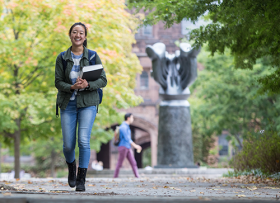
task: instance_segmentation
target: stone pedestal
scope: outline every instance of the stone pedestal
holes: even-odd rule
[[[158,137],[158,141],[157,164],[156,168],[196,168],[193,161],[192,135],[191,123],[190,106],[187,100],[175,100],[171,101],[162,101],[160,105],[159,114]]]

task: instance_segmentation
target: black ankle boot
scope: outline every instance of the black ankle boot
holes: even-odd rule
[[[71,188],[75,187],[76,185],[76,164],[75,160],[71,163],[66,162],[68,166],[68,183]]]
[[[85,181],[87,170],[87,168],[80,168],[79,166],[78,171],[76,182],[76,191],[85,191]]]

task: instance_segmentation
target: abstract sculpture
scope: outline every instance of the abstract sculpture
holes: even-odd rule
[[[196,58],[200,50],[201,49],[193,49],[188,43],[180,43],[180,50],[178,50],[173,54],[167,54],[165,45],[162,43],[157,43],[152,46],[146,46],[146,52],[152,61],[152,76],[160,85],[159,93],[161,100],[159,111],[158,139],[157,166],[158,168],[165,167],[175,168],[190,167],[195,167],[193,161],[192,134],[191,125],[190,106],[187,100],[190,94],[189,86],[194,82],[197,76],[197,62]]]

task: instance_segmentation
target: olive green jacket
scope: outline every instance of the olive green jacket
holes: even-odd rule
[[[63,65],[60,53],[57,57],[55,67],[55,85],[58,90],[57,101],[57,105],[63,110],[65,110],[72,95],[74,90],[71,90],[72,83],[69,76],[71,71],[74,64],[71,54],[71,47],[64,53],[63,57],[67,62],[67,66],[65,72],[63,69]],[[87,90],[82,91],[78,91],[76,96],[77,104],[77,108],[92,106],[99,106],[99,95],[97,89],[105,87],[107,85],[107,81],[105,71],[103,70],[99,79],[95,81],[88,81],[91,87]],[[83,56],[80,61],[80,66],[81,70],[84,66],[89,66],[88,50],[85,46],[84,49]],[[101,64],[101,61],[98,55],[96,53],[96,64]]]

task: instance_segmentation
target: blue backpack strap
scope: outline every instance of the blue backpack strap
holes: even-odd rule
[[[95,65],[96,63],[96,52],[92,50],[88,49],[88,55],[89,65]]]
[[[96,52],[92,50],[88,49],[88,53],[89,65],[95,65],[96,63]],[[99,104],[101,104],[103,96],[103,91],[100,87],[98,90],[99,98]],[[98,112],[98,105],[97,107],[97,114]]]

